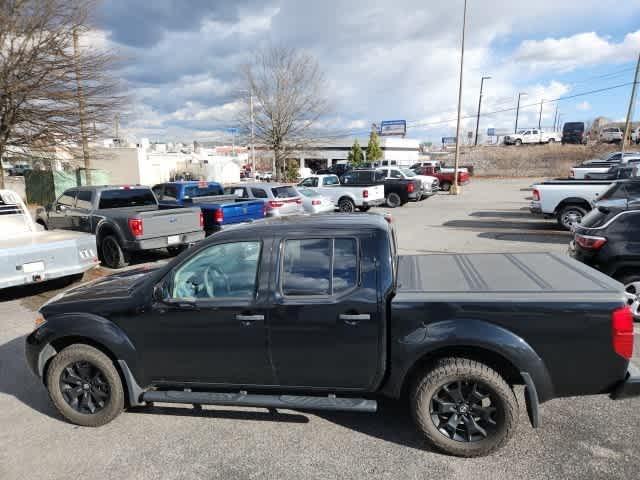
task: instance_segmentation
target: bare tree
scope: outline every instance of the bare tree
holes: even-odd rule
[[[42,149],[75,145],[83,145],[85,167],[90,168],[87,142],[102,134],[122,100],[117,93],[117,84],[109,74],[115,59],[113,53],[86,46],[77,46],[77,37],[91,29],[90,19],[95,5],[92,0],[0,0],[0,166],[3,157],[10,155],[17,150]],[[3,176],[0,172],[0,189],[4,186]]]
[[[246,108],[241,111],[240,122],[246,132],[251,130],[250,96],[253,96],[253,123],[256,142],[272,151],[275,162],[277,180],[283,179],[286,160],[292,153],[301,151],[318,137],[315,131],[319,120],[328,110],[325,80],[317,61],[309,54],[296,49],[272,46],[257,52],[252,63],[245,65],[242,70],[245,86]]]

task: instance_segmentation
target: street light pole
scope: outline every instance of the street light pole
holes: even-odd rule
[[[514,133],[517,133],[518,126],[519,112],[521,97],[523,95],[527,96],[526,95],[528,94],[524,92],[520,92],[518,95],[517,107],[516,112],[515,126]]]
[[[538,129],[541,130],[541,120],[543,108],[543,104],[544,100],[542,98],[540,104],[539,118]]]
[[[461,108],[462,102],[463,75],[464,59],[465,36],[467,4],[467,0],[464,0],[463,20],[462,31],[460,67],[458,100],[457,115],[456,138],[453,184],[450,189],[450,194],[455,195],[459,194],[458,176],[460,141]]]
[[[479,98],[476,127],[475,138],[474,146],[478,146],[478,142],[479,124],[480,118],[481,105],[483,93],[483,84],[485,79],[487,80],[492,78],[489,76],[483,76],[481,79],[480,93]]]
[[[558,110],[558,106],[556,103],[555,114],[554,113],[553,131],[556,132],[557,130],[557,126]]]
[[[256,176],[255,175],[255,161],[254,138],[254,113],[253,98],[253,94],[251,90],[250,95],[250,112],[251,134],[251,146],[250,144],[251,157],[252,175]]]

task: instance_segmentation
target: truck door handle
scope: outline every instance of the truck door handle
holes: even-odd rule
[[[340,314],[338,318],[348,325],[355,325],[362,321],[367,321],[371,319],[370,314]]]
[[[242,322],[247,322],[264,321],[264,315],[258,314],[252,314],[246,315],[242,314],[238,314],[237,316],[236,314],[236,319]]]

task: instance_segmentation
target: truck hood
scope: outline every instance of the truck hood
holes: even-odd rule
[[[159,270],[160,266],[146,266],[106,276],[80,285],[67,290],[55,296],[40,308],[40,312],[44,315],[61,312],[71,311],[70,304],[81,303],[89,307],[94,301],[98,305],[104,306],[110,303],[115,307],[124,299],[130,299],[132,291]],[[81,311],[91,311],[92,309],[83,307]],[[112,299],[115,302],[107,302]]]

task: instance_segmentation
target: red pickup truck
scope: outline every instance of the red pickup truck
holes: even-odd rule
[[[440,189],[444,191],[449,191],[454,180],[454,173],[452,168],[444,168],[440,166],[421,166],[413,169],[414,172],[419,175],[426,175],[438,178],[440,185]],[[458,184],[464,184],[470,182],[470,175],[468,171],[464,171],[458,170]]]

